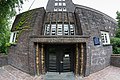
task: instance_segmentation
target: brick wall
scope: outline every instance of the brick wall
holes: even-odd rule
[[[97,38],[101,39],[101,31],[108,31],[111,38],[113,35],[110,34],[114,34],[115,30],[116,27],[117,29],[116,22],[114,22],[114,20],[109,19],[111,18],[105,17],[106,15],[92,9],[81,6],[77,6],[75,12],[77,16],[75,17],[78,17],[77,24],[79,23],[82,30],[82,34],[85,35],[86,35],[90,36],[87,46],[87,57],[86,66],[87,64],[86,69],[86,74],[89,75],[91,73],[93,73],[105,68],[106,67],[110,65],[110,58],[112,54],[112,46],[110,45],[103,45],[102,41],[100,39],[100,44],[98,45],[94,45],[93,38],[95,37],[99,37]],[[113,28],[115,29],[110,29]],[[108,27],[109,26],[111,27]]]
[[[31,39],[30,36],[35,35],[39,35],[43,34],[41,32],[43,31],[41,31],[43,23],[44,16],[45,12],[44,8],[38,8],[40,9],[35,9],[34,14],[33,12],[32,19],[34,21],[29,21],[27,22],[31,24],[27,25],[30,26],[30,29],[23,29],[19,36],[17,40],[17,43],[14,45],[10,46],[9,50],[8,59],[8,64],[13,66],[16,67],[16,68],[21,70],[32,75],[35,75],[35,65],[34,60],[35,62],[35,55],[34,57],[35,52],[33,51],[35,51],[34,47],[34,43],[29,39]],[[13,25],[13,32],[14,30],[15,24],[17,24],[16,20]],[[18,18],[20,17],[15,17]]]
[[[110,65],[110,59],[112,52],[112,46],[103,46],[105,47],[94,49],[96,50],[92,50],[91,61],[91,73],[97,72],[97,71],[101,70]]]
[[[120,54],[113,54],[111,57],[111,63],[109,63],[113,66],[120,67]]]

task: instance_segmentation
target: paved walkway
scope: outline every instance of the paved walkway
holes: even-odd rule
[[[0,80],[44,80],[44,76],[32,76],[21,71],[9,65],[8,66],[0,67]],[[111,66],[108,67],[98,72],[94,73],[89,76],[82,79],[81,78],[78,80],[120,80],[120,68],[115,67]]]
[[[120,80],[120,68],[111,66],[108,67],[98,72],[94,73],[89,76],[83,79],[86,80]]]

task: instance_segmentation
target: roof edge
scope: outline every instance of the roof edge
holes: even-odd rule
[[[78,6],[78,8],[82,8],[93,11],[104,16],[106,18],[112,21],[117,24],[117,21],[115,19],[108,15],[100,11],[93,8],[92,8],[85,6],[77,4],[74,4],[76,9]]]

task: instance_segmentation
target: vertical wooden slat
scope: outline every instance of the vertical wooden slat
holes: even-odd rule
[[[44,64],[45,66],[45,62],[44,57],[45,59],[44,55],[45,57],[44,52],[44,45],[42,43],[41,48],[41,55],[42,67],[42,73],[43,75],[45,71]]]
[[[84,56],[84,49],[83,42],[80,46],[81,50],[80,48],[81,52],[80,50],[81,54],[81,59],[80,57],[81,61],[81,64],[80,75],[83,76],[83,71],[84,59],[83,54]]]
[[[78,44],[76,44],[76,70],[75,71],[77,75],[78,73]]]
[[[36,49],[36,69],[37,75],[40,75],[39,68],[39,46],[37,42]]]

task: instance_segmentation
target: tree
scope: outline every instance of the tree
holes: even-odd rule
[[[120,27],[120,12],[118,11],[116,13],[117,15],[117,19],[116,17],[118,24],[119,29]]]
[[[111,38],[111,43],[113,47],[113,53],[116,54],[120,54],[120,16],[120,12],[117,11],[116,13],[117,15],[117,19],[116,17],[118,24],[118,26],[119,28],[117,29],[115,38]]]
[[[111,43],[113,47],[113,54],[120,54],[120,38],[114,37],[116,38],[111,38]]]
[[[10,42],[9,41],[10,31],[10,20],[14,15],[15,17],[16,12],[15,8],[18,7],[18,8],[21,7],[22,3],[23,5],[23,0],[0,0],[0,53],[6,53],[7,49],[6,43]]]

